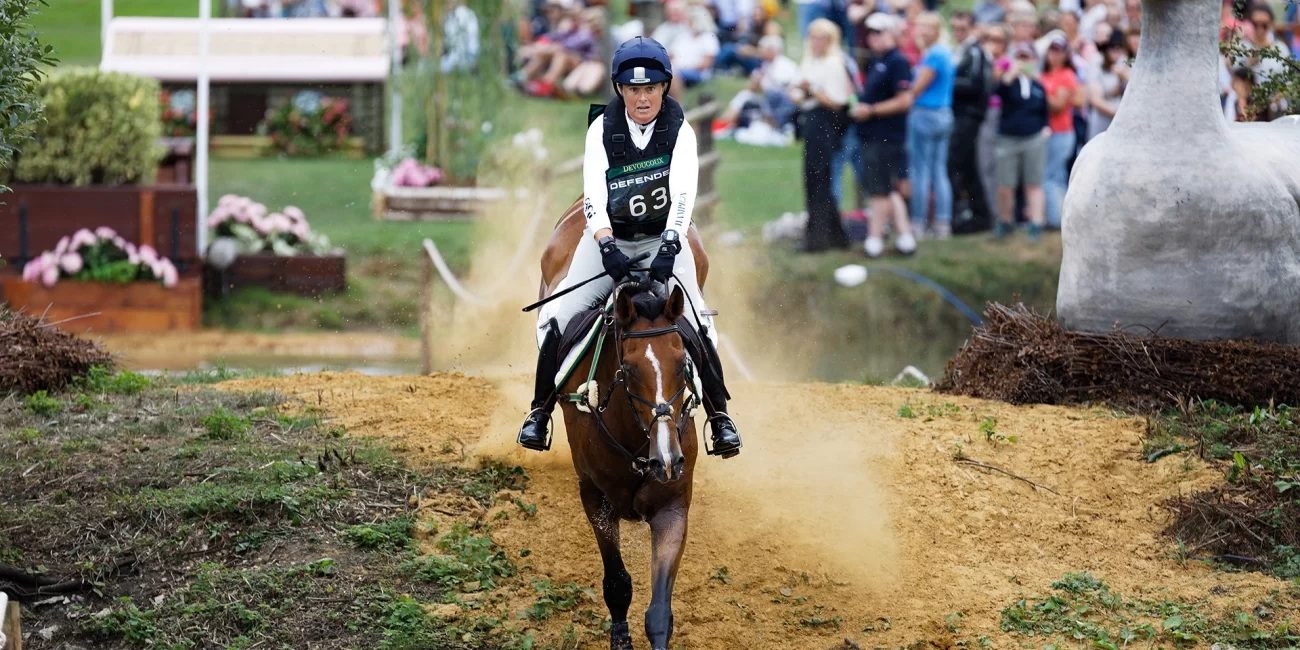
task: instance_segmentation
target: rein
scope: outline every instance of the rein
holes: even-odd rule
[[[698,398],[692,393],[687,395],[687,388],[693,385],[694,377],[689,361],[683,368],[686,378],[683,386],[664,403],[657,404],[645,399],[629,390],[626,367],[622,357],[622,342],[629,339],[658,337],[670,334],[682,335],[677,325],[632,332],[621,332],[616,318],[607,313],[597,339],[595,351],[591,361],[587,382],[580,387],[580,392],[566,395],[567,400],[590,413],[606,443],[630,462],[634,473],[642,477],[649,468],[650,459],[642,456],[650,446],[653,426],[660,421],[673,423],[680,443],[691,413],[698,404]],[[634,452],[628,450],[610,431],[603,417],[615,392],[621,385],[629,407],[641,431],[646,437],[645,442]],[[616,351],[618,366],[614,380],[595,405],[591,402],[591,391],[600,392],[595,378],[605,340],[612,330],[617,343]],[[654,417],[648,424],[642,420],[634,401],[653,408]],[[681,416],[673,420],[673,405],[682,398]]]

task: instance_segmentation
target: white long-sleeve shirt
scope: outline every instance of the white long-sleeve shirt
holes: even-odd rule
[[[690,225],[697,193],[699,169],[697,139],[689,122],[682,123],[672,155],[669,177],[669,190],[673,204],[666,228],[677,232],[681,240],[685,240]],[[589,128],[586,140],[583,171],[584,209],[587,221],[586,233],[590,236],[602,229],[612,227],[608,211],[608,191],[606,176],[609,165],[603,139],[603,117],[594,120]],[[653,135],[655,122],[643,127],[626,115],[633,146],[642,151],[648,145]]]

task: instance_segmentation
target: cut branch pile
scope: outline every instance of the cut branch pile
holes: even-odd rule
[[[1210,399],[1237,405],[1280,403],[1300,405],[1300,346],[1244,341],[1203,341],[1161,337],[1153,331],[1137,336],[1120,331],[1093,333],[1065,331],[1058,321],[1036,313],[1021,304],[1009,306],[989,302],[984,315],[984,325],[975,330],[971,339],[949,362],[937,390],[1008,402],[1055,404],[1101,402],[1143,410],[1167,409],[1183,401]]]
[[[75,336],[60,329],[55,324],[21,313],[11,312],[0,306],[0,394],[11,392],[30,393],[42,390],[52,391],[62,388],[75,378],[86,374],[92,365],[112,365],[110,353],[92,341]]]

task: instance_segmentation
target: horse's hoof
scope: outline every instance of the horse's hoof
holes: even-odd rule
[[[611,638],[611,650],[633,650],[633,646],[627,621],[619,623],[614,623],[611,628],[610,632]]]
[[[633,644],[630,636],[620,638],[611,638],[611,650],[633,650]]]

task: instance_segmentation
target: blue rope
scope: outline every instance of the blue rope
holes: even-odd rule
[[[976,326],[982,326],[982,319],[979,314],[972,309],[940,284],[916,272],[903,268],[885,264],[868,266],[868,275],[872,271],[886,271],[921,284],[933,290],[949,303],[959,310]]]

